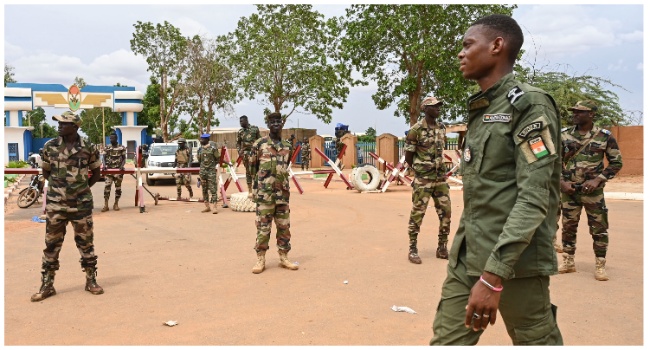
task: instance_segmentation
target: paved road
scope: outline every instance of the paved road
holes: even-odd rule
[[[432,335],[431,326],[446,270],[446,262],[435,258],[437,222],[434,208],[430,208],[424,221],[419,247],[424,264],[415,266],[407,261],[408,241],[406,230],[410,206],[410,187],[392,185],[387,193],[361,193],[345,190],[342,182],[334,181],[326,190],[320,180],[302,180],[306,192],[301,196],[292,188],[291,207],[292,250],[288,257],[301,265],[298,272],[277,268],[277,255],[273,247],[267,255],[268,269],[258,276],[250,272],[256,258],[253,248],[255,238],[254,213],[234,212],[225,208],[217,215],[200,213],[203,204],[162,201],[156,206],[147,194],[145,214],[134,205],[135,180],[126,175],[121,210],[101,213],[103,182],[93,187],[96,250],[98,255],[98,281],[107,293],[97,296],[84,291],[84,275],[79,266],[79,256],[72,239],[65,241],[61,256],[61,266],[55,285],[58,295],[36,304],[28,299],[40,286],[40,262],[43,246],[44,224],[29,221],[40,212],[38,208],[18,209],[11,200],[5,216],[5,319],[5,345],[426,345]],[[643,201],[609,200],[611,244],[608,256],[609,282],[598,282],[593,279],[594,259],[586,224],[581,222],[578,240],[577,273],[552,277],[552,301],[559,306],[559,324],[567,345],[643,345]],[[483,335],[480,345],[510,345],[501,319]],[[457,227],[462,207],[461,191],[452,191],[452,233]],[[175,196],[175,186],[171,183],[150,188],[164,195]],[[393,305],[411,307],[416,315],[391,311]],[[179,325],[169,328],[162,323],[172,319]]]

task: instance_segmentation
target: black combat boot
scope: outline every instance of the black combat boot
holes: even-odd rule
[[[410,262],[416,264],[420,264],[422,263],[421,259],[418,254],[417,243],[417,241],[410,241],[409,253],[408,258]]]
[[[91,293],[96,295],[101,294],[105,293],[104,292],[103,288],[97,284],[96,280],[97,270],[95,267],[85,267],[84,270],[86,273],[86,281],[85,290],[90,292]]]
[[[31,296],[31,301],[34,302],[40,301],[45,299],[56,294],[56,292],[53,286],[54,281],[55,271],[52,270],[48,271],[42,271],[42,284],[38,292]]]

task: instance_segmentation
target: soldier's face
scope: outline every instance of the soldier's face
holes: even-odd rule
[[[269,128],[271,132],[276,133],[281,131],[283,126],[283,122],[281,118],[270,118],[267,123],[267,125]]]
[[[573,110],[573,116],[572,121],[574,125],[582,126],[583,125],[593,122],[593,112],[589,111],[577,110]]]
[[[425,110],[424,111],[427,116],[435,118],[438,118],[440,114],[440,110],[441,104],[436,104],[438,105],[431,105],[425,106]]]
[[[207,145],[209,141],[209,139],[205,138],[200,138],[200,141],[201,145]]]
[[[240,126],[243,127],[247,127],[249,125],[248,120],[247,118],[240,118]]]
[[[474,80],[478,80],[489,75],[496,63],[496,56],[491,54],[494,40],[490,40],[486,35],[487,28],[482,25],[477,25],[469,28],[464,35],[462,43],[462,49],[458,55],[460,62],[460,69],[465,79]]]
[[[62,137],[71,135],[76,134],[77,130],[77,128],[75,124],[71,122],[59,122],[58,127],[58,135]]]
[[[111,144],[115,145],[117,142],[117,136],[115,135],[110,135],[109,138]]]

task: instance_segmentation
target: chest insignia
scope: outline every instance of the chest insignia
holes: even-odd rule
[[[470,162],[472,158],[472,154],[471,149],[469,146],[467,146],[464,151],[463,154],[463,158],[465,162]]]
[[[497,114],[484,114],[483,118],[483,122],[486,123],[496,123],[494,122],[509,123],[511,120],[511,114],[499,113]]]

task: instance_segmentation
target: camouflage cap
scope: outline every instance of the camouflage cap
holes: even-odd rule
[[[436,105],[444,103],[432,96],[429,97],[425,98],[422,102],[420,106],[422,110],[425,106],[432,105]]]
[[[60,115],[55,115],[51,118],[55,121],[62,122],[68,122],[73,123],[77,125],[81,125],[81,120],[80,116],[70,111],[66,111]]]
[[[177,143],[186,143],[186,142],[185,138],[179,138],[177,141]]]
[[[595,102],[591,100],[581,100],[583,101],[578,101],[575,106],[574,106],[567,109],[571,111],[575,110],[586,111],[591,111],[595,112],[598,108]]]

